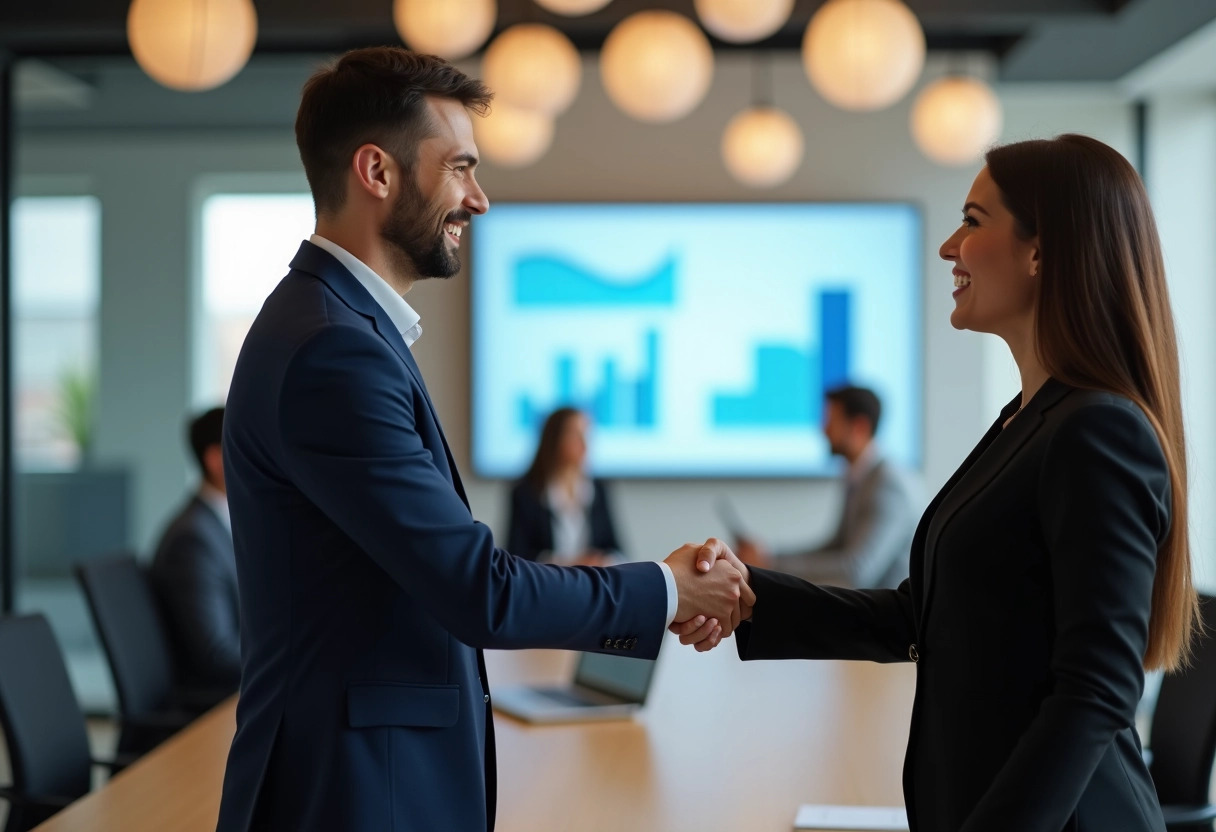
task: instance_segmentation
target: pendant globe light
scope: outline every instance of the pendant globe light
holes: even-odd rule
[[[510,105],[538,111],[553,116],[565,111],[574,101],[580,86],[582,67],[577,49],[566,36],[553,27],[542,24],[520,24],[508,28],[496,37],[487,48],[483,59],[482,80],[494,91],[496,99]]]
[[[129,44],[136,61],[146,74],[162,85],[179,91],[201,91],[214,88],[228,81],[245,66],[254,48],[257,34],[257,16],[251,0],[133,0],[128,10],[127,33]]]
[[[950,76],[930,83],[920,92],[913,106],[910,121],[911,131],[916,144],[927,157],[943,165],[965,165],[974,163],[999,138],[1003,121],[1003,114],[1000,102],[989,86],[978,79],[960,76]]]
[[[581,16],[597,11],[607,6],[611,0],[536,0],[537,5],[551,12],[567,16]]]
[[[487,116],[473,118],[474,137],[479,150],[489,159],[502,167],[513,168],[525,167],[539,160],[551,146],[554,137],[555,127],[553,118],[538,112],[510,106],[501,102],[494,102]]]
[[[600,57],[601,76],[608,96],[618,108],[635,119],[655,123],[672,122],[691,112],[704,98],[712,81],[713,55],[709,42],[699,27],[686,17],[669,11],[650,10],[636,13],[622,20],[610,33],[603,46]]]
[[[728,124],[723,135],[721,150],[724,163],[731,175],[741,183],[757,188],[772,187],[787,181],[797,169],[803,157],[804,143],[802,133],[796,122],[785,111],[769,106],[759,106],[749,108],[737,114]]]
[[[492,33],[497,15],[497,0],[394,0],[393,7],[394,23],[400,36],[409,48],[420,53],[433,54],[448,60],[456,60],[470,55],[482,46]]]
[[[694,0],[694,7],[701,22],[710,33],[722,40],[733,43],[748,43],[758,41],[775,34],[789,18],[794,6],[794,0]]]
[[[926,48],[924,33],[914,14],[900,0],[828,0],[813,16],[804,35],[802,54],[804,68],[814,88],[829,102],[846,110],[865,111],[882,109],[898,101],[913,87],[923,68]]]

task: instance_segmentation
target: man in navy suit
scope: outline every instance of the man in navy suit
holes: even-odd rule
[[[157,547],[149,573],[166,618],[175,649],[179,682],[192,698],[202,703],[216,703],[236,690],[240,674],[238,588],[221,450],[224,408],[213,408],[191,420],[187,430],[189,443],[202,477],[198,489],[168,524]]]
[[[721,548],[680,547],[662,564],[643,562],[605,568],[572,568],[532,563],[495,547],[490,529],[472,519],[461,481],[410,346],[421,334],[418,316],[401,297],[419,279],[456,275],[462,230],[489,205],[474,177],[477,158],[469,111],[484,112],[490,97],[485,87],[438,59],[388,47],[355,51],[317,72],[306,84],[296,123],[297,141],[317,210],[316,234],[303,244],[253,324],[237,362],[227,407],[224,452],[240,589],[243,670],[236,731],[225,777],[218,829],[226,832],[260,829],[311,832],[482,832],[493,827],[496,783],[490,697],[481,648],[563,648],[654,658],[668,623],[701,618],[713,641],[730,634],[751,594]]]

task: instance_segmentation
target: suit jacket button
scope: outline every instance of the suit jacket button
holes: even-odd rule
[[[613,645],[612,638],[606,638],[603,643],[603,649],[611,649]]]
[[[908,655],[910,660],[914,663],[918,662],[919,658],[918,646],[914,643],[909,646],[908,651]]]
[[[621,649],[625,640],[619,638],[615,640],[613,645],[614,649]]]
[[[490,698],[489,694],[485,694],[483,698],[483,702],[488,704],[490,702]]]
[[[632,637],[627,640],[626,645],[626,649],[630,650],[634,649],[637,643],[637,637]]]

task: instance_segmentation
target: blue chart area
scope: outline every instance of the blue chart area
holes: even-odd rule
[[[600,364],[599,383],[583,396],[576,386],[577,359],[571,354],[563,354],[556,357],[553,368],[555,399],[539,402],[525,393],[519,397],[519,426],[532,431],[554,406],[573,405],[591,414],[598,427],[615,427],[654,428],[657,423],[657,393],[659,334],[652,329],[643,336],[643,370],[633,378],[621,376],[616,357],[604,357]]]
[[[703,476],[834,475],[838,469],[821,431],[824,391],[845,382],[873,388],[883,400],[884,417],[879,439],[892,458],[910,466],[920,463],[922,230],[917,207],[900,203],[534,203],[497,206],[479,221],[472,237],[473,461],[482,476],[513,477],[526,468],[536,449],[540,423],[555,408],[569,405],[586,411],[595,427],[588,463],[599,476]]]
[[[539,307],[672,306],[675,301],[675,274],[678,261],[671,256],[651,274],[625,284],[609,283],[598,275],[559,258],[548,256],[528,256],[520,259],[516,267],[514,287],[514,303],[521,307]]]
[[[641,370],[631,378],[622,372],[620,360],[614,356],[604,356],[597,361],[597,382],[589,389],[579,389],[579,359],[570,351],[554,356],[552,368],[552,396],[539,397],[524,393],[518,399],[518,425],[529,431],[534,430],[552,408],[565,405],[576,406],[590,414],[600,428],[623,427],[654,429],[658,422],[658,371],[660,336],[656,329],[643,332]],[[514,270],[514,304],[521,309],[600,308],[625,310],[649,307],[672,307],[675,302],[675,276],[678,264],[675,256],[670,256],[651,272],[625,282],[609,282],[599,275],[560,258],[543,255],[521,257]]]
[[[818,351],[810,345],[773,344],[763,343],[756,345],[754,359],[754,387],[744,394],[718,393],[713,396],[713,425],[724,428],[781,427],[820,424],[824,391],[850,380],[851,295],[847,290],[819,291],[812,295],[810,312],[813,321],[817,317],[820,342]]]

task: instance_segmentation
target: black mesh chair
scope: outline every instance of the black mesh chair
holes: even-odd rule
[[[11,786],[0,787],[0,797],[10,805],[4,832],[25,832],[89,791],[92,765],[116,768],[114,763],[92,761],[83,716],[72,689],[59,646],[44,616],[38,615],[0,618],[0,724],[3,728],[12,775]]]
[[[1211,832],[1216,808],[1208,799],[1216,753],[1216,636],[1216,598],[1201,596],[1202,617],[1207,635],[1197,641],[1192,665],[1183,671],[1164,676],[1150,726],[1150,769],[1170,832]]]
[[[120,735],[118,749],[121,754],[141,754],[147,752],[187,724],[205,708],[188,708],[180,701],[175,686],[173,658],[165,626],[147,576],[131,554],[78,563],[76,569],[111,670],[119,702]]]

